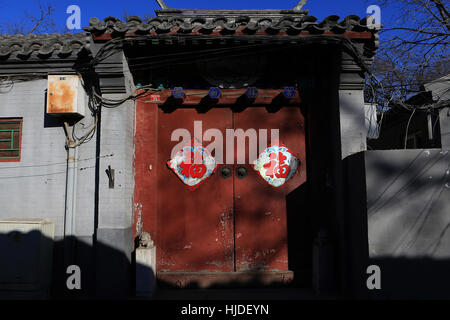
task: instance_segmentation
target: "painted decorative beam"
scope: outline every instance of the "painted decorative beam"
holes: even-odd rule
[[[160,105],[174,103],[172,104],[187,105],[198,105],[208,103],[215,105],[235,105],[243,102],[255,105],[269,105],[273,103],[275,99],[283,98],[282,101],[286,104],[297,104],[301,103],[301,98],[298,91],[290,87],[282,89],[258,89],[254,88],[240,89],[219,89],[214,87],[207,90],[185,90],[181,88],[177,89],[179,94],[181,91],[185,94],[179,98],[175,98],[174,92],[175,88],[172,90],[164,90],[160,92],[146,95],[145,103],[152,103]]]

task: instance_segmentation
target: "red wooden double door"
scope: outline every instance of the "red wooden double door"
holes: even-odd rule
[[[140,99],[137,106],[135,142],[135,220],[145,231],[150,232],[157,248],[157,274],[172,272],[224,272],[281,271],[288,270],[288,252],[286,206],[286,196],[306,181],[306,171],[304,118],[298,106],[287,106],[271,112],[264,106],[250,106],[239,112],[234,112],[228,107],[213,108],[206,112],[200,112],[195,108],[182,107],[168,113],[147,99]],[[203,133],[209,129],[217,129],[223,134],[223,160],[227,159],[226,129],[243,130],[254,129],[258,134],[258,145],[262,134],[266,133],[267,145],[271,144],[271,130],[279,129],[279,140],[301,161],[297,171],[284,185],[276,188],[268,184],[249,163],[249,139],[244,146],[234,143],[234,164],[219,164],[215,172],[194,190],[190,190],[167,165],[173,149],[180,141],[170,141],[175,129],[187,129],[194,137],[194,121],[201,121]],[[236,158],[240,151],[245,148],[246,157],[245,164],[238,164]],[[204,139],[203,143],[205,147],[212,142]]]

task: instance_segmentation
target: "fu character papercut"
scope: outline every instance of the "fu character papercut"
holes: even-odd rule
[[[168,167],[171,169],[190,190],[196,189],[199,185],[213,174],[216,169],[217,165],[215,158],[211,155],[207,149],[203,147],[200,143],[193,139],[192,141],[177,152],[173,158],[167,162]]]
[[[296,172],[300,162],[287,147],[280,143],[276,143],[266,148],[253,163],[253,167],[267,183],[274,187],[279,187],[286,183],[293,175]]]

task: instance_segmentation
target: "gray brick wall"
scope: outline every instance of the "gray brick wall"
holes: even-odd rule
[[[99,207],[99,228],[129,228],[132,224],[133,200],[134,189],[133,180],[133,158],[134,106],[134,101],[128,101],[119,107],[111,109],[105,108],[102,109],[101,144],[101,150],[102,154],[114,154],[114,156],[100,159],[100,183],[99,188],[100,192]],[[115,171],[115,184],[114,189],[110,189],[108,177],[105,172],[109,164]],[[124,96],[108,94],[103,96],[110,99],[118,99]]]
[[[83,266],[83,270],[91,274],[94,268],[97,270],[96,283],[96,295],[100,296],[111,295],[115,296],[128,294],[129,270],[132,247],[132,222],[134,186],[133,181],[133,169],[134,101],[129,101],[114,109],[103,108],[100,128],[99,181],[98,198],[99,196],[96,265],[93,265],[92,242],[95,215],[97,131],[92,139],[78,147],[77,172],[78,185],[77,192],[75,220],[75,234],[78,240],[75,262]],[[23,118],[22,149],[20,162],[0,162],[0,218],[49,218],[54,220],[56,224],[55,241],[60,241],[63,235],[65,206],[67,155],[65,144],[65,136],[61,121],[45,115],[45,91],[47,87],[47,79],[16,83],[11,87],[0,87],[0,117],[12,117]],[[87,116],[76,123],[76,133],[79,138],[91,128],[94,120],[87,109]],[[105,172],[109,164],[115,171],[115,188],[110,190],[108,178]],[[56,266],[64,279],[62,255]],[[123,94],[116,95],[108,94],[106,98],[115,99],[121,98]],[[62,254],[62,243],[58,244],[57,254]],[[59,283],[64,283],[63,279],[55,279]],[[111,287],[117,288],[111,292]]]
[[[55,231],[56,236],[62,235],[65,200],[66,163],[65,137],[62,127],[44,127],[45,93],[47,86],[47,80],[37,80],[28,82],[16,83],[11,87],[0,87],[0,117],[23,117],[21,152],[21,162],[0,162],[0,218],[51,218],[56,222]]]

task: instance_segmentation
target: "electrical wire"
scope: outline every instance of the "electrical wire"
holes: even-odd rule
[[[95,129],[98,123],[98,118],[96,118],[95,122],[91,129],[81,138],[73,145],[68,144],[68,147],[71,148],[75,148],[79,146],[85,142],[85,141],[89,136]],[[74,128],[73,129],[74,131]]]
[[[404,144],[404,149],[408,148],[407,147],[407,141],[409,128],[410,122],[416,110],[417,109],[413,109],[413,110],[410,117],[409,118],[406,128]]]
[[[112,39],[105,43],[95,55],[87,64],[77,67],[77,72],[81,77],[83,86],[88,96],[88,106],[94,118],[94,122],[90,130],[81,137],[76,136],[75,125],[72,130],[72,136],[76,142],[73,146],[78,146],[91,140],[95,133],[101,107],[110,108],[118,107],[128,100],[134,100],[144,95],[162,91],[149,85],[136,88],[130,93],[118,99],[107,98],[98,93],[95,85],[90,79],[94,67],[109,57],[121,51],[126,50],[127,41],[146,41],[150,40],[165,41],[201,41],[205,40],[220,44],[229,40],[235,41],[236,37],[223,35],[220,39],[213,39],[209,36],[193,35],[189,36],[171,35],[160,35],[149,39],[147,35],[141,36],[128,36]],[[296,36],[281,36],[276,38],[269,36],[242,36],[239,40],[256,42],[242,45],[238,43],[232,46],[219,48],[209,48],[152,55],[152,61],[147,61],[148,57],[129,58],[129,67],[143,69],[147,66],[154,68],[161,68],[167,66],[192,62],[192,55],[195,54],[195,58],[200,59],[205,62],[222,58],[224,53],[231,57],[238,57],[253,54],[259,54],[280,49],[272,44],[283,44],[286,49],[314,42],[316,38],[322,41],[324,37],[312,35],[302,38],[301,42]],[[381,127],[386,109],[392,106],[399,106],[409,111],[413,110],[410,121],[415,111],[425,111],[431,109],[441,109],[449,106],[448,102],[419,105],[410,105],[387,94],[382,82],[373,73],[364,59],[363,55],[350,39],[338,36],[328,36],[326,41],[342,44],[344,50],[352,56],[354,60],[368,76],[369,80],[366,84],[371,88],[373,103],[377,92],[373,86],[380,88],[382,97],[387,96],[384,106],[381,110],[381,117],[377,124],[378,133]],[[11,75],[0,75],[0,82],[2,77],[6,77],[6,81],[10,81],[13,77],[17,82],[46,77],[47,73],[18,74]],[[440,59],[444,62],[448,59]]]
[[[63,161],[65,162],[57,162],[45,164],[30,165],[16,166],[1,166],[0,169],[16,169],[40,167],[43,167],[57,165],[67,165],[67,161]],[[105,158],[114,156],[114,153],[96,157],[85,158],[83,159],[74,160],[74,162],[81,162],[90,160],[97,159]]]

